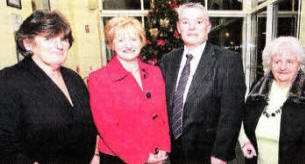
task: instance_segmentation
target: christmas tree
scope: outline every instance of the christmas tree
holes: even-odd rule
[[[147,20],[145,22],[145,26],[147,42],[146,46],[142,50],[142,59],[147,62],[151,64],[158,65],[162,56],[167,53],[178,47],[182,46],[183,44],[181,40],[176,27],[176,23],[178,19],[177,9],[182,2],[182,0],[151,0],[151,9],[147,16]]]

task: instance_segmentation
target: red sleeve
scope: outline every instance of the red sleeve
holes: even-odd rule
[[[112,96],[110,89],[110,83],[109,79],[105,75],[107,74],[94,74],[94,73],[89,76],[88,83],[88,88],[90,96],[90,104],[94,120],[99,133],[103,141],[109,148],[113,152],[122,160],[127,163],[144,163],[148,158],[149,153],[144,151],[141,145],[136,141],[120,127],[120,123],[117,118],[117,114],[112,108],[112,100],[116,98]]]
[[[165,85],[163,77],[160,69],[157,69],[157,71],[156,75],[158,75],[158,80],[162,83],[162,87],[160,87],[161,91],[161,100],[162,104],[161,113],[163,117],[165,124],[163,127],[164,133],[163,139],[160,142],[160,150],[165,150],[163,151],[171,152],[170,138],[169,133],[168,115],[167,110],[166,100],[165,89]]]

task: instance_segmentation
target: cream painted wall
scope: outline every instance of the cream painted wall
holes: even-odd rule
[[[97,8],[92,10],[88,9],[88,0],[75,0],[71,1],[65,0],[50,0],[50,5],[52,10],[58,10],[66,17],[72,28],[72,30],[75,41],[70,49],[68,57],[64,65],[76,71],[85,79],[91,71],[95,70],[101,67],[102,63],[101,54],[101,43],[99,39],[100,34],[99,19],[99,12]],[[14,36],[10,23],[10,19],[9,14],[12,13],[17,14],[21,16],[23,20],[32,13],[31,0],[22,0],[22,10],[6,6],[6,1],[2,0],[0,3],[0,31],[2,35],[0,38],[1,45],[0,50],[2,52],[0,56],[0,68],[3,67],[12,65],[17,62],[16,55]],[[85,26],[88,25],[89,29],[88,33],[85,32]],[[98,2],[95,0],[90,0],[90,2]]]
[[[99,16],[99,12],[97,8],[93,10],[89,9],[87,0],[60,1],[56,0],[50,0],[50,4],[52,9],[56,9],[62,12],[66,17],[70,23],[73,33],[75,40],[71,49],[70,50],[68,58],[65,64],[65,66],[69,67],[75,70],[79,70],[80,75],[84,78],[86,78],[90,72],[97,69],[101,67],[102,63],[101,58],[101,47],[99,37],[100,37]],[[85,28],[86,24],[89,28],[89,32],[86,34]]]
[[[13,18],[12,15],[16,15],[20,16],[22,20],[24,19],[31,14],[32,11],[31,6],[31,0],[22,0],[22,9],[15,8],[7,6],[6,1],[7,0],[0,0],[0,35],[1,33],[0,42],[0,53],[1,51],[0,58],[0,69],[4,67],[12,65],[16,63],[17,63],[16,51],[16,47],[14,39],[13,20],[12,22]]]

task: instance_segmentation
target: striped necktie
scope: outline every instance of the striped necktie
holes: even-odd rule
[[[174,96],[173,106],[172,121],[171,120],[172,129],[175,139],[177,139],[182,135],[183,127],[182,129],[183,122],[182,124],[183,118],[183,96],[185,89],[190,73],[190,63],[193,56],[189,54],[186,55],[187,58],[186,63],[182,71],[177,88],[177,89]]]

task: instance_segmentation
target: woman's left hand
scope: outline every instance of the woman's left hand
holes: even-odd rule
[[[96,155],[95,154],[90,163],[91,164],[100,164],[100,156]]]
[[[253,156],[257,156],[256,152],[254,147],[250,141],[249,141],[243,145],[241,149],[243,153],[244,157],[248,158],[249,159],[255,157]]]
[[[211,164],[227,164],[227,162],[213,156],[211,156]]]
[[[144,163],[151,164],[161,164],[165,163],[166,159],[167,161],[168,156],[166,151],[159,150],[158,152],[154,154],[150,153],[149,152],[149,156],[148,160]]]
[[[159,159],[162,161],[157,164],[162,164],[167,160],[168,156],[166,151],[164,151],[160,150],[155,156],[157,156],[155,157]]]

